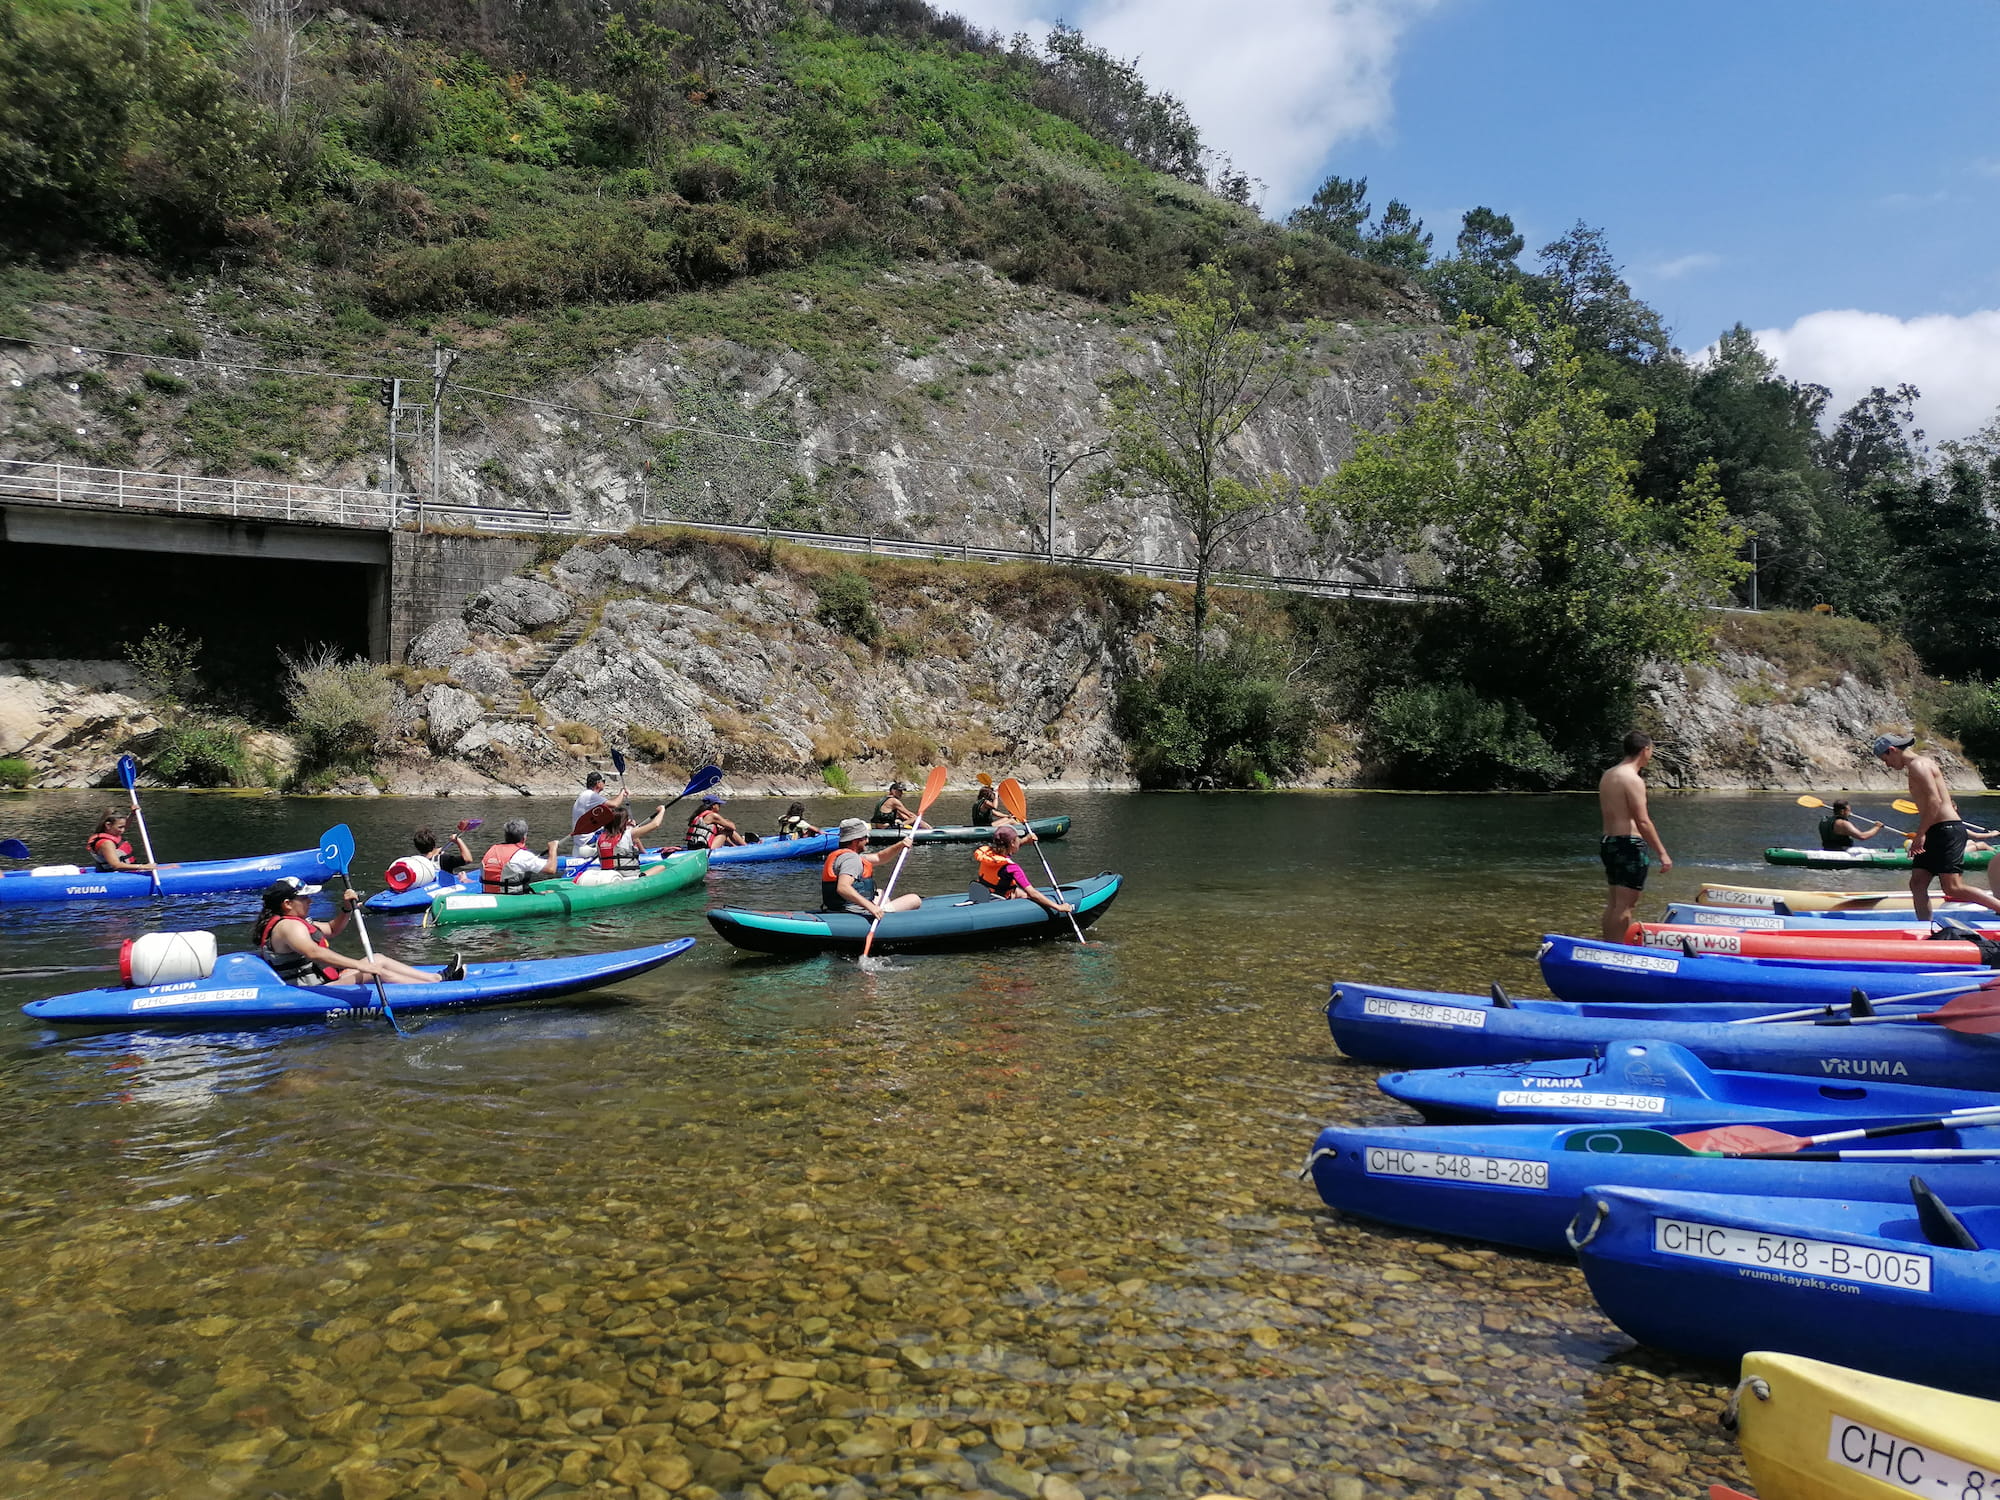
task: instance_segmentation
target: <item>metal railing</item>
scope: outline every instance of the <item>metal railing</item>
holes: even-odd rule
[[[0,498],[146,512],[242,518],[385,530],[407,524],[456,527],[492,534],[620,535],[631,523],[589,524],[568,512],[476,505],[441,504],[369,490],[111,469],[41,461],[0,459]],[[978,561],[996,565],[1050,562],[1043,551],[684,520],[668,517],[657,524],[758,540],[779,540],[818,549],[894,557]],[[1214,570],[1209,577],[1215,586],[1348,598],[1413,602],[1451,597],[1438,590],[1236,570]],[[1192,582],[1196,570],[1184,565],[1058,554],[1054,562],[1139,577]]]
[[[177,474],[130,471],[48,462],[0,458],[0,497],[43,503],[84,505],[96,508],[296,522],[389,530],[401,519],[396,497],[366,490]]]

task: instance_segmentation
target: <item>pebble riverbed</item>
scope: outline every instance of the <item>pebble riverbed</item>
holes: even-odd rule
[[[19,1001],[69,986],[22,970],[99,961],[131,927],[102,913],[6,925],[0,1105],[0,1494],[16,1497],[680,1496],[682,1500],[1079,1500],[1083,1497],[1692,1496],[1745,1478],[1719,1417],[1728,1378],[1638,1351],[1598,1314],[1572,1265],[1343,1220],[1294,1175],[1322,1123],[1409,1119],[1332,1049],[1319,1008],[1338,974],[1532,991],[1536,932],[1587,922],[1600,896],[1582,799],[1174,798],[1076,794],[1042,800],[1079,818],[1063,867],[1124,869],[1132,886],[1088,947],[900,960],[871,975],[849,963],[737,961],[715,942],[611,998],[426,1022],[411,1040],[350,1024],[277,1036],[56,1038],[12,1015]],[[706,904],[797,902],[807,873],[721,879],[641,921],[485,934],[490,951],[579,951],[700,932]],[[1791,826],[1772,798],[1672,799],[1661,825],[1715,860],[1674,871],[1672,894]],[[347,817],[376,864],[423,805],[280,803],[270,835]],[[163,797],[154,823],[192,845],[229,804]],[[911,865],[920,889],[954,884],[965,855],[933,852]],[[25,808],[34,830],[64,828],[76,809],[53,795]],[[378,927],[383,947],[435,959],[435,938]],[[1455,854],[1473,829],[1501,852]]]

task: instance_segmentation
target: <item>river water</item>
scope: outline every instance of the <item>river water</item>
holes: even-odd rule
[[[883,968],[736,957],[701,919],[709,904],[811,905],[809,866],[754,866],[599,921],[458,930],[468,958],[571,953],[700,935],[691,954],[604,997],[424,1021],[410,1040],[361,1022],[252,1035],[58,1036],[17,1014],[21,1001],[102,984],[124,936],[207,925],[240,947],[254,901],[5,910],[0,923],[0,1495],[34,1497],[728,1495],[829,1500],[1240,1495],[1689,1496],[1743,1475],[1716,1418],[1726,1377],[1638,1352],[1597,1314],[1572,1267],[1343,1221],[1294,1175],[1320,1125],[1406,1117],[1332,1050],[1321,1011],[1334,978],[1538,993],[1532,951],[1543,930],[1593,931],[1603,891],[1588,797],[1043,794],[1032,811],[1076,815],[1072,837],[1048,847],[1060,874],[1120,869],[1128,884],[1089,944],[895,960]],[[157,795],[147,811],[163,859],[302,848],[343,819],[378,872],[419,821],[563,816],[553,804]],[[1655,887],[1688,899],[1702,878],[1791,885],[1756,858],[1764,844],[1810,842],[1812,817],[1781,796],[1681,796],[1655,806],[1678,866]],[[26,837],[41,861],[73,858],[103,794],[36,793],[0,798],[0,833]],[[934,892],[964,885],[969,849],[917,850],[904,882]],[[378,920],[377,945],[412,960],[440,961],[445,937]],[[767,828],[783,803],[735,802],[731,814]],[[809,806],[822,823],[864,806],[828,797]]]

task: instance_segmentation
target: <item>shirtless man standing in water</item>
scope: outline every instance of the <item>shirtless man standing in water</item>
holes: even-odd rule
[[[1936,878],[1945,902],[1974,902],[2000,913],[2000,900],[1967,884],[1963,877],[1967,830],[1938,766],[1928,757],[1911,753],[1912,736],[1883,734],[1872,743],[1872,752],[1892,768],[1906,771],[1910,796],[1918,805],[1919,813],[1910,848],[1914,869],[1909,883],[1916,920],[1928,921],[1931,915],[1930,882]]]
[[[1672,862],[1649,816],[1643,772],[1653,756],[1653,743],[1647,735],[1634,731],[1623,740],[1624,758],[1604,773],[1599,784],[1603,836],[1599,851],[1610,889],[1602,921],[1602,935],[1606,942],[1623,943],[1632,920],[1648,874],[1647,848],[1657,855],[1662,871],[1672,870]]]

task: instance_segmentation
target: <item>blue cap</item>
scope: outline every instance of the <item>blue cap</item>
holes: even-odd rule
[[[1871,748],[1872,754],[1877,757],[1885,757],[1892,750],[1910,748],[1914,743],[1914,737],[1907,735],[1890,735],[1886,734],[1875,738]]]

